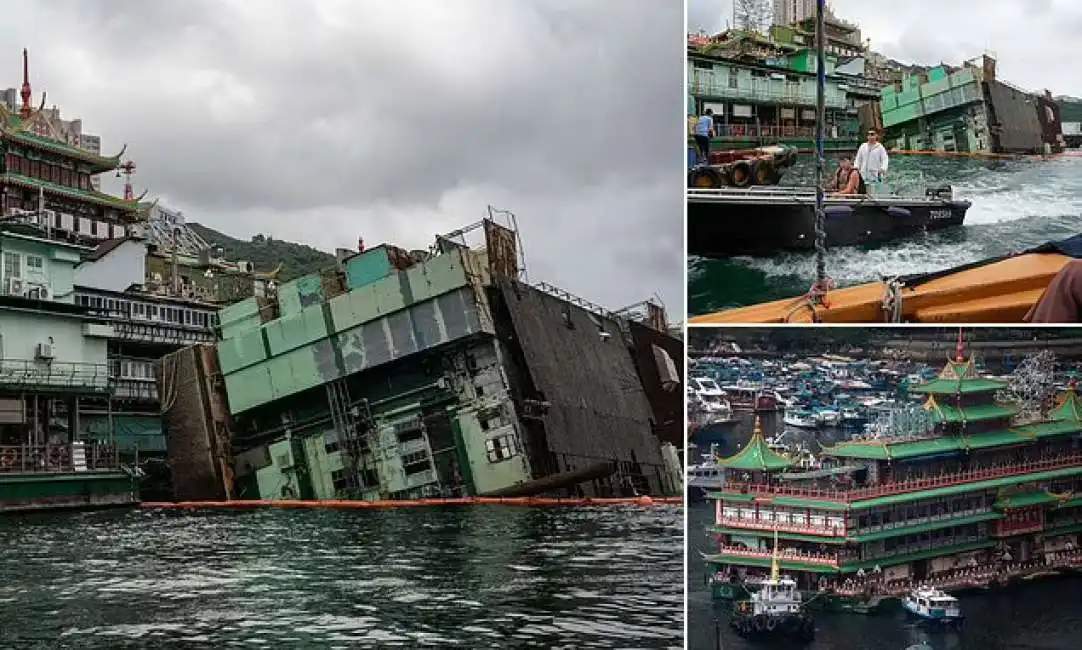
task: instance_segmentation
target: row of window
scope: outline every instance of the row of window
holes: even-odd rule
[[[9,152],[5,158],[6,169],[10,172],[64,186],[84,190],[92,189],[90,175],[86,173],[80,173],[64,167],[44,161],[30,160]]]
[[[218,326],[218,317],[214,311],[162,305],[131,300],[81,294],[76,294],[76,304],[102,312],[111,317],[204,328],[212,328]]]
[[[486,440],[486,448],[488,460],[491,463],[501,462],[516,456],[519,452],[515,444],[514,438],[509,434],[505,434]]]
[[[20,278],[24,277],[24,262],[27,276],[40,277],[44,266],[44,261],[41,256],[33,255],[23,255],[17,252],[5,252],[3,258],[3,268],[4,278]]]

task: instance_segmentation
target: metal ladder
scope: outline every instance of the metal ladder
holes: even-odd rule
[[[338,438],[340,448],[344,448],[343,460],[344,464],[346,487],[345,491],[348,496],[355,498],[360,496],[361,485],[360,474],[360,461],[361,457],[360,442],[357,430],[357,424],[352,415],[351,411],[349,394],[347,386],[343,379],[338,379],[328,383],[326,387],[331,421]]]

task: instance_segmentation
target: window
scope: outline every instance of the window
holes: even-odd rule
[[[502,435],[491,439],[486,440],[486,449],[489,462],[494,463],[509,459],[517,454],[513,440],[510,435]]]
[[[4,278],[21,278],[21,256],[17,253],[6,252],[3,260],[4,268]]]
[[[43,268],[43,258],[35,255],[28,255],[26,259],[26,264],[28,273],[40,273]]]

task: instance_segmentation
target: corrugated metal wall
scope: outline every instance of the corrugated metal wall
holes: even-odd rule
[[[637,461],[650,483],[651,493],[662,493],[659,477],[664,471],[659,442],[652,433],[650,404],[616,322],[601,319],[580,308],[526,285],[504,282],[497,288],[509,312],[517,346],[521,349],[533,385],[542,393],[549,406],[542,418],[550,452],[567,458],[569,466],[560,466],[557,471],[581,470],[600,460]],[[609,338],[599,335],[604,330]]]

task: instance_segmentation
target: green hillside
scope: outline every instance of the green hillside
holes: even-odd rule
[[[280,261],[283,267],[278,279],[282,282],[335,265],[335,256],[307,245],[277,240],[260,234],[254,235],[249,242],[234,238],[198,223],[186,224],[209,244],[223,246],[226,260],[235,261],[245,260],[253,262],[256,270],[262,272],[274,270]]]

